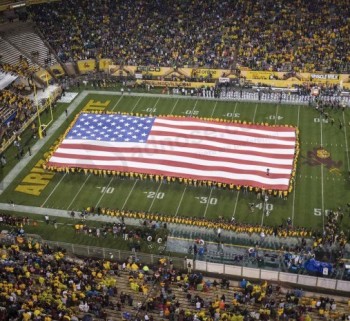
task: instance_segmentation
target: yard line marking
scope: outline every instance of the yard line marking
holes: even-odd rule
[[[295,204],[296,188],[296,177],[294,177],[293,195],[292,208],[292,228],[294,225],[295,209]],[[298,106],[297,121],[297,127],[299,127],[300,117],[300,105]]]
[[[255,123],[256,111],[257,113],[258,102],[255,107],[255,109],[253,119],[253,123]]]
[[[237,208],[238,200],[240,192],[240,190],[238,190],[236,198],[236,200],[233,213],[232,216],[232,220],[235,216],[236,210]]]
[[[131,111],[131,113],[132,113],[138,104],[142,97],[142,95],[137,101],[133,107]]]
[[[275,126],[277,124],[277,120],[278,114],[279,104],[277,104],[275,116]]]
[[[158,194],[163,182],[162,181],[161,179],[158,187],[158,188],[152,201],[148,210],[148,212],[150,212],[156,198]]]
[[[231,121],[233,122],[234,115],[235,115],[238,102],[236,102],[234,108],[234,110],[231,117]]]
[[[100,202],[106,193],[107,190],[112,182],[114,178],[115,177],[112,177],[107,186],[102,194],[100,198],[95,206],[95,208],[97,208]]]
[[[127,197],[126,198],[124,203],[121,209],[123,210],[129,198],[130,198],[131,194],[133,191],[136,185],[136,183],[137,183],[139,179],[136,179],[135,182],[132,187]]]
[[[178,213],[183,200],[183,198],[185,194],[187,187],[186,185],[185,187],[180,200],[179,202],[175,213],[175,217],[176,217]]]
[[[232,216],[233,219],[235,215],[238,202],[239,194],[240,194],[240,190],[239,190],[236,197],[236,200],[233,213]],[[233,122],[234,115],[235,115],[238,102],[236,102],[234,108],[234,110],[232,114],[231,121]]]
[[[267,202],[264,200],[266,199],[264,199],[262,211],[261,226],[263,226],[265,214],[266,210],[265,212]],[[277,122],[277,118],[279,105],[277,103],[276,108],[275,119],[274,123],[276,126]],[[254,114],[254,120],[255,118],[255,112]]]
[[[265,196],[263,196],[264,198],[262,209],[262,213],[261,226],[263,226],[264,222],[264,218],[265,214],[264,216],[265,212],[266,206]]]
[[[210,202],[213,189],[214,188],[211,188],[209,196],[207,200],[206,208],[205,209],[204,214],[203,215],[205,219],[207,211],[208,210],[208,206]]]
[[[348,147],[347,136],[346,125],[345,114],[343,110],[343,118],[344,128],[344,132],[346,147],[347,164],[348,170],[349,172],[350,166],[349,157],[348,153],[349,153]]]
[[[198,101],[198,99],[197,99],[193,107],[191,112],[191,116],[193,116],[193,113],[197,105]]]
[[[210,117],[213,117],[215,111],[218,101],[216,101],[213,109]]]
[[[67,210],[69,210],[71,206],[75,200],[78,195],[81,191],[84,186],[89,178],[90,178],[91,174],[92,173],[90,173],[85,180],[76,194],[73,199],[70,203],[66,209]]]
[[[321,164],[321,199],[322,211],[323,229],[324,232],[324,223],[325,225],[324,218],[325,220],[324,215],[325,215],[324,210],[324,181],[323,164]],[[323,124],[322,117],[321,115],[320,128],[321,129],[320,133],[321,147],[323,147],[323,129],[322,122]]]
[[[179,100],[180,99],[177,99],[173,107],[172,108],[171,113],[170,111],[170,115],[172,115],[177,104],[178,104]]]
[[[158,97],[158,98],[152,109],[156,109],[156,107],[160,99],[160,97]],[[156,111],[155,110],[155,112],[156,112]]]
[[[111,110],[111,111],[115,111],[114,110],[117,106],[123,97],[124,96],[120,96],[120,97],[116,103]]]
[[[51,196],[55,191],[60,184],[63,179],[64,179],[67,174],[66,172],[63,176],[51,192],[48,196],[44,202],[41,206],[42,207],[43,207]]]

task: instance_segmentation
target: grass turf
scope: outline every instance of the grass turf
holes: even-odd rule
[[[107,110],[157,115],[166,114],[221,118],[232,120],[237,119],[254,122],[266,122],[270,124],[290,124],[300,128],[300,154],[298,162],[295,188],[286,201],[272,196],[268,202],[270,211],[269,216],[263,215],[261,201],[256,199],[256,194],[202,187],[186,187],[178,183],[164,184],[148,181],[121,180],[116,178],[77,174],[63,174],[55,173],[38,197],[16,191],[17,187],[33,168],[43,155],[68,126],[68,120],[44,147],[40,155],[33,156],[25,169],[0,197],[1,202],[12,200],[17,204],[21,204],[69,210],[80,210],[88,206],[95,206],[156,212],[173,215],[214,218],[220,216],[228,218],[234,217],[239,222],[268,225],[272,226],[280,224],[289,217],[292,218],[294,226],[301,226],[313,229],[322,230],[325,223],[327,210],[332,210],[341,207],[346,211],[350,196],[349,167],[349,156],[348,151],[350,111],[330,110],[328,115],[336,120],[334,125],[322,119],[317,111],[307,106],[187,99],[172,98],[168,97],[128,96],[90,94],[82,102],[77,110],[82,108],[91,100],[103,102],[109,101]],[[321,146],[329,153],[329,157],[309,159]],[[342,225],[345,232],[349,234],[350,222],[349,216],[346,212]],[[255,202],[255,209],[252,213],[248,205]],[[340,121],[346,126],[339,128]]]

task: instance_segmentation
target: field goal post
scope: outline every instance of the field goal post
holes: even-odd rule
[[[41,139],[46,136],[46,128],[53,122],[53,118],[52,103],[51,95],[49,94],[48,98],[49,106],[46,106],[45,109],[48,108],[50,109],[50,117],[49,121],[45,124],[44,125],[41,118],[40,107],[38,102],[37,93],[37,89],[34,82],[34,93],[36,108],[37,112],[38,124],[38,134],[40,139]],[[48,75],[46,70],[46,84],[48,89],[49,84],[48,79]]]

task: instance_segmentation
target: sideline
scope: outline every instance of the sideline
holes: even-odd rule
[[[71,218],[70,214],[71,210],[65,210],[30,206],[4,203],[0,203],[0,211],[3,210],[27,214],[35,214],[44,216],[46,215],[54,217]],[[112,223],[116,223],[121,222],[121,218],[104,215],[92,214],[88,214],[85,219],[87,221],[94,221]],[[255,240],[257,243],[260,239],[260,235],[249,235],[245,233],[234,233],[228,230],[223,230],[220,234],[224,237],[230,238],[234,235],[245,239]],[[181,224],[171,223],[167,223],[168,228],[170,231],[193,232],[194,227]],[[208,229],[199,227],[195,227],[196,231],[200,233],[204,237],[216,237],[216,231],[213,229]],[[279,238],[278,241],[282,244],[293,246],[298,245],[298,238],[285,237],[287,238]],[[140,226],[140,219],[128,218],[124,217],[125,225]],[[266,243],[277,240],[277,238],[273,236],[266,236],[265,239]],[[75,220],[79,221],[79,216],[80,212],[75,211]],[[350,250],[350,245],[348,244]]]
[[[63,112],[53,123],[47,130],[47,135],[43,138],[38,140],[31,148],[32,156],[29,156],[27,152],[24,157],[16,164],[4,179],[0,187],[0,196],[16,178],[22,170],[26,167],[28,163],[41,149],[47,142],[55,133],[59,128],[67,119],[66,114]],[[77,108],[86,97],[89,93],[84,91],[76,97],[73,101],[69,106],[70,113],[76,110]]]

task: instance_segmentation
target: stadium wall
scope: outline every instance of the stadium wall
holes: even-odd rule
[[[197,261],[188,260],[192,265],[196,271],[200,271],[209,273],[222,274],[238,277],[253,279],[260,279],[268,281],[280,282],[316,288],[320,288],[345,292],[350,292],[350,282],[348,281],[339,280],[322,277],[317,277],[305,275],[288,273],[278,271],[250,268],[242,266],[235,266],[196,260]]]
[[[281,282],[290,284],[310,287],[345,292],[350,293],[350,282],[346,281],[327,278],[288,273],[277,271],[244,267],[245,266],[236,266],[189,259],[185,259],[173,257],[167,257],[173,261],[174,267],[182,269],[186,269],[189,262],[194,270],[203,272],[242,278],[255,279],[277,282]],[[112,249],[81,245],[60,242],[42,241],[51,246],[58,246],[73,254],[81,256],[108,259],[126,260],[130,256],[140,256],[145,264],[155,264],[164,256],[151,254],[123,251]]]
[[[109,75],[114,76],[131,76],[136,78],[139,82],[146,81],[159,81],[153,85],[161,87],[168,86],[166,82],[171,79],[173,82],[196,78],[206,82],[214,82],[223,79],[230,79],[243,78],[254,84],[264,84],[269,86],[286,87],[291,87],[294,85],[302,85],[306,83],[322,85],[339,85],[344,88],[350,89],[350,74],[328,74],[320,72],[311,73],[283,72],[262,71],[242,70],[235,72],[231,70],[225,69],[191,68],[177,68],[163,67],[141,66],[129,66],[113,65],[110,59],[102,59],[99,65],[100,71],[108,71]],[[79,61],[77,66],[86,66],[81,68],[79,72],[84,73],[95,70],[97,63],[90,61]],[[194,83],[189,82],[192,86]]]

